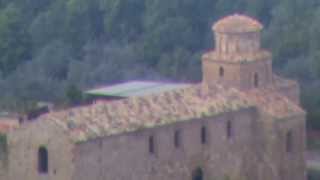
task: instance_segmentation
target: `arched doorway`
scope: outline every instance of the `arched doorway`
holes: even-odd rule
[[[203,176],[203,172],[201,168],[198,168],[194,170],[192,174],[192,180],[204,180]]]
[[[46,147],[40,147],[38,150],[38,169],[39,173],[44,174],[48,173],[48,151]]]

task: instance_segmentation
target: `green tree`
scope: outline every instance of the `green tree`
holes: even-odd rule
[[[145,11],[145,0],[138,1],[134,0],[101,0],[101,6],[104,7],[104,24],[107,38],[110,39],[110,38],[115,39],[122,41],[129,41],[136,40],[140,36],[143,31],[142,19]]]
[[[67,15],[65,2],[64,1],[62,2],[58,1],[52,5],[49,9],[45,11],[40,13],[35,17],[32,20],[29,24],[27,30],[31,37],[32,43],[35,49],[34,50],[34,54],[36,55],[40,52],[43,47],[55,40],[63,40],[67,39],[67,25],[66,17]]]
[[[22,16],[19,8],[17,8],[14,4],[10,4],[0,11],[0,53],[1,51],[0,58],[0,69],[5,76],[11,72],[22,62],[30,58],[31,53],[31,49],[28,34],[26,34],[23,28],[22,23],[20,19]]]
[[[79,105],[83,100],[83,96],[82,92],[78,87],[74,85],[71,85],[67,87],[66,92],[66,96],[68,100],[68,103],[72,105]]]
[[[89,1],[85,0],[67,0],[66,3],[66,16],[64,17],[66,21],[66,40],[75,47],[79,50],[88,40],[100,38],[104,32],[104,13],[103,9],[99,5],[98,0],[93,0]]]

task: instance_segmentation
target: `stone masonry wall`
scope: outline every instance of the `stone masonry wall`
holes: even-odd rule
[[[276,151],[280,152],[279,160],[280,162],[280,179],[301,180],[306,180],[306,168],[305,161],[306,141],[305,143],[306,135],[306,131],[305,118],[300,115],[289,119],[285,119],[277,122],[276,127],[279,138],[278,145]],[[292,135],[292,146],[289,152],[286,148],[286,143],[280,143],[287,141],[287,134],[290,132]]]
[[[231,63],[225,62],[217,62],[208,60],[204,60],[202,61],[203,67],[202,66],[203,72],[203,82],[205,82],[209,85],[214,84],[223,84],[229,86],[241,87],[240,86],[241,78],[239,74],[240,74],[240,64]],[[219,68],[224,68],[224,74],[222,78],[220,75]]]
[[[47,121],[38,121],[26,125],[15,131],[9,134],[8,138],[9,150],[9,180],[70,180],[73,172],[72,154],[73,144],[69,142],[67,137],[64,133],[61,128],[56,126],[53,122]],[[47,147],[48,153],[48,167],[49,169],[47,174],[42,174],[38,172],[38,151],[41,146]]]
[[[257,174],[255,168],[256,161],[254,143],[254,136],[256,117],[256,113],[255,108],[249,108],[238,112],[228,113],[212,118],[195,120],[164,127],[155,128],[122,135],[98,139],[77,145],[75,149],[75,173],[72,180],[185,180],[192,179],[192,172],[198,168],[203,169],[205,180],[223,180],[227,179],[232,180],[256,180]],[[174,133],[178,128],[181,133],[181,147],[175,149],[174,142]],[[151,155],[148,151],[148,137],[152,135],[155,139],[155,153]],[[207,127],[207,144],[201,144],[201,126]],[[229,119],[232,123],[232,137],[227,139],[227,122]]]
[[[263,88],[271,85],[272,83],[272,75],[273,77],[272,70],[272,63],[271,59],[266,59],[266,60],[244,63],[240,66],[240,72],[238,76],[241,78],[240,89],[245,90],[255,88],[254,83],[254,77],[256,73],[258,76],[258,86],[259,88]]]
[[[282,94],[295,103],[299,105],[300,105],[300,86],[296,82],[294,83],[278,85],[276,87],[278,92]]]
[[[267,115],[268,114],[260,113],[261,121],[259,121],[257,126],[258,130],[256,134],[256,152],[258,152],[258,162],[257,164],[259,177],[256,179],[263,180],[306,180],[305,171],[305,159],[304,155],[305,149],[305,118],[303,114],[298,115],[281,119],[276,119]],[[287,150],[287,135],[288,131],[292,133],[292,144],[290,153]]]
[[[242,90],[246,90],[249,89],[254,88],[254,77],[256,73],[258,76],[258,83],[259,87],[264,87],[272,85],[272,76],[273,78],[271,60],[263,60],[251,62],[235,63],[226,62],[222,61],[217,61],[203,60],[203,75],[204,81],[208,84],[217,84],[215,83],[223,84],[227,86],[237,87]],[[223,68],[224,72],[223,76],[221,78],[219,70],[221,68]]]
[[[260,32],[238,33],[222,33],[216,32],[214,33],[215,37],[215,44],[216,50],[220,53],[234,53],[251,52],[255,52],[260,50]]]

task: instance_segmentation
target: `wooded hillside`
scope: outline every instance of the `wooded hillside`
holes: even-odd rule
[[[213,36],[210,28],[213,22],[222,17],[236,12],[245,14],[258,18],[265,26],[263,37],[263,45],[274,53],[274,65],[276,70],[283,75],[299,80],[303,87],[303,99],[304,105],[309,111],[309,121],[312,126],[320,128],[320,87],[318,81],[320,74],[320,1],[316,0],[40,0],[0,0],[0,87],[1,91],[0,102],[2,108],[19,111],[24,109],[35,101],[52,101],[60,103],[66,102],[68,91],[76,89],[83,89],[100,84],[113,83],[131,79],[165,79],[184,81],[199,81],[201,77],[200,66],[200,57],[203,52],[213,47]]]

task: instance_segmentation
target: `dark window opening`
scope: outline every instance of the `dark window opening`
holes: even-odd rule
[[[259,77],[257,73],[255,73],[254,76],[254,86],[255,88],[259,87]]]
[[[38,169],[39,173],[44,174],[48,173],[48,152],[46,148],[44,147],[40,147],[38,151]]]
[[[150,154],[154,154],[155,153],[154,142],[154,138],[155,137],[151,136],[149,138],[149,152]]]
[[[201,142],[202,144],[206,144],[207,142],[207,132],[206,127],[203,126],[201,129]]]
[[[224,69],[225,68],[221,67],[219,69],[219,75],[220,77],[224,77]]]
[[[176,130],[174,134],[174,144],[176,148],[180,147],[181,143],[180,140],[181,142],[181,135],[180,130]]]
[[[203,176],[203,172],[201,168],[197,168],[197,169],[193,171],[192,176],[192,180],[204,180]]]
[[[232,123],[233,122],[229,121],[228,120],[226,129],[227,131],[227,138],[230,139],[231,138],[233,134],[233,130]]]
[[[293,135],[291,131],[289,131],[286,136],[286,151],[288,152],[292,152],[293,144]]]
[[[23,117],[20,117],[18,118],[19,124],[22,124],[24,121]]]

